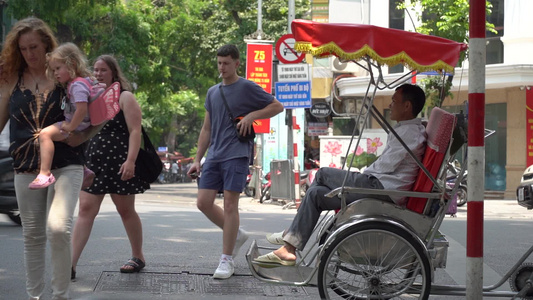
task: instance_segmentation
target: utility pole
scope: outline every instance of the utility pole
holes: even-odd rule
[[[293,199],[297,209],[300,204],[300,195],[299,184],[300,178],[299,163],[297,158],[297,154],[295,156],[295,152],[297,153],[297,149],[294,140],[294,134],[293,113],[292,109],[287,109],[286,112],[286,119],[285,119],[288,130],[287,135],[287,154],[288,160],[293,162],[294,182],[294,195]],[[291,26],[292,22],[295,18],[295,0],[288,0],[288,33],[292,33],[292,29]]]
[[[288,131],[287,138],[288,136],[287,147],[287,156],[289,160],[293,160],[294,158],[293,143],[293,136],[292,129],[293,131],[292,116],[292,109],[287,109],[286,112],[286,116],[285,120],[288,127]],[[289,0],[288,3],[288,25],[287,29],[288,33],[292,33],[291,24],[295,17],[295,4],[294,0]]]
[[[261,177],[262,173],[263,153],[263,134],[258,132],[256,139],[256,149],[254,163],[254,168],[255,176],[251,176],[254,178],[254,182],[250,182],[255,190],[254,199],[259,199],[261,195],[262,183]],[[244,41],[247,43],[255,43],[272,44],[273,40],[266,34],[262,30],[262,0],[258,0],[257,17],[257,30],[253,33],[244,37]]]
[[[485,22],[486,14],[486,0],[470,0],[469,43],[470,52],[469,59],[469,79],[468,112],[468,167],[469,173],[475,176],[468,176],[467,230],[466,295],[467,300],[481,300],[483,289],[483,267],[484,193],[485,155],[484,138],[485,94],[486,36]]]

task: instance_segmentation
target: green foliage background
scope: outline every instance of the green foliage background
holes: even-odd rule
[[[216,63],[216,50],[225,43],[235,43],[241,51],[241,68],[239,74],[244,77],[246,45],[243,38],[257,30],[257,1],[243,0],[76,0],[7,0],[8,13],[18,20],[32,15],[43,19],[51,26],[60,42],[74,42],[84,50],[91,62],[100,54],[113,54],[118,60],[128,79],[134,84],[136,96],[142,108],[144,125],[156,146],[168,146],[170,151],[179,151],[187,157],[195,154],[195,146],[204,116],[203,102],[208,88],[219,81]],[[276,40],[287,32],[288,0],[264,0],[262,8],[263,16],[263,31]],[[310,0],[295,0],[296,18],[309,18]]]
[[[207,89],[218,81],[215,55],[217,48],[226,43],[235,43],[242,52],[240,75],[244,75],[246,46],[243,38],[257,30],[257,1],[245,0],[28,0],[6,0],[8,13],[17,20],[30,16],[36,16],[48,22],[61,42],[73,42],[80,46],[91,60],[102,54],[112,54],[116,56],[124,72],[136,88],[135,92],[143,112],[143,122],[156,146],[168,146],[170,151],[179,150],[186,156],[194,155],[196,142],[204,115],[203,103]],[[461,42],[468,42],[469,0],[413,0],[409,2],[398,1],[400,7],[418,5],[429,14],[417,15],[423,26],[417,27],[417,32],[439,36]],[[263,0],[263,31],[276,40],[287,32],[288,0]],[[310,0],[295,0],[296,18],[310,19]],[[427,83],[427,93],[435,95],[427,102],[431,105],[440,106],[440,100],[435,91],[439,90],[439,78]],[[487,22],[487,30],[494,32],[494,26]],[[487,14],[490,14],[491,3],[487,0]],[[450,95],[448,86],[444,95]]]
[[[399,1],[398,9],[410,8],[418,6],[422,7],[425,13],[420,13],[415,16],[421,25],[415,29],[419,33],[437,36],[460,42],[468,43],[469,23],[469,0],[412,0],[408,3],[403,1]],[[426,94],[426,104],[423,111],[423,116],[428,117],[429,110],[433,107],[441,107],[442,103],[446,97],[454,97],[450,91],[452,84],[442,76],[431,76],[422,80],[421,84]],[[486,21],[486,30],[490,32],[496,33],[494,24]],[[486,0],[486,16],[490,15],[492,6],[490,0]],[[460,66],[468,54],[468,50],[462,54],[458,64]]]

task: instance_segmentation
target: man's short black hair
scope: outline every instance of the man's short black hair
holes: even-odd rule
[[[238,48],[235,45],[231,44],[226,44],[218,49],[217,54],[217,56],[225,57],[226,56],[231,56],[231,58],[235,60],[238,59],[239,59],[240,56]]]
[[[400,91],[403,101],[407,101],[411,102],[413,115],[416,117],[422,110],[425,104],[426,98],[424,91],[419,86],[411,84],[404,84],[395,89],[396,91]]]

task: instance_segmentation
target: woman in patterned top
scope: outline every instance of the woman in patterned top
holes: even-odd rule
[[[52,273],[52,287],[53,299],[67,299],[70,281],[71,263],[71,233],[72,220],[82,183],[84,158],[82,147],[76,145],[72,147],[63,142],[55,142],[55,153],[52,163],[52,172],[56,179],[55,185],[39,190],[31,190],[27,187],[39,171],[39,143],[38,138],[40,130],[65,119],[61,106],[61,101],[65,94],[63,89],[46,76],[46,53],[53,50],[58,46],[56,40],[47,24],[38,18],[30,17],[17,22],[6,37],[0,57],[0,130],[10,121],[10,143],[9,151],[14,161],[15,176],[14,180],[17,199],[23,226],[24,248],[24,256],[26,271],[26,288],[30,299],[39,299],[44,292],[45,252],[47,238],[50,242]],[[83,138],[77,137],[79,143],[83,142]]]
[[[105,195],[109,194],[120,215],[130,242],[132,257],[119,270],[124,273],[138,272],[146,265],[142,249],[143,239],[141,221],[135,209],[135,194],[141,193],[150,188],[149,184],[138,177],[135,177],[135,164],[141,141],[141,110],[134,96],[130,91],[130,85],[124,76],[116,59],[109,55],[102,55],[95,60],[93,71],[95,79],[109,87],[113,82],[120,82],[122,91],[119,100],[120,112],[102,128],[100,132],[90,141],[86,151],[87,161],[87,167],[95,172],[95,177],[92,185],[81,192],[78,218],[74,227],[73,236],[72,276],[75,277],[77,263],[88,240],[97,214]]]

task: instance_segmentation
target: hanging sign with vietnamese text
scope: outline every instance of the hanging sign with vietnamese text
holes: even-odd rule
[[[247,44],[246,73],[246,78],[256,83],[264,89],[267,93],[272,94],[272,44]],[[270,129],[270,119],[261,119],[255,121],[253,126],[256,133],[269,133]]]
[[[286,109],[305,108],[311,107],[311,86],[310,81],[306,81],[302,82],[275,82],[276,99],[280,101]]]
[[[268,44],[247,44],[246,74],[246,79],[256,82],[260,86],[268,93],[272,93],[272,45]]]
[[[309,64],[277,64],[278,77],[278,81],[282,82],[293,81],[310,81],[309,70]]]
[[[324,118],[330,115],[332,110],[329,104],[329,103],[324,102],[314,103],[310,110],[311,115],[318,118]]]

